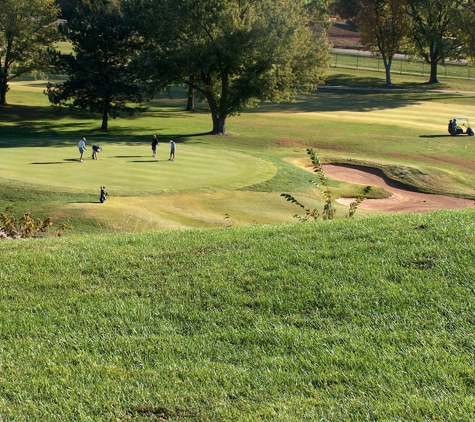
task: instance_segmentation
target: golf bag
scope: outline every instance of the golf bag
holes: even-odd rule
[[[107,192],[105,190],[105,186],[101,186],[100,201],[102,203],[104,203],[107,198]]]

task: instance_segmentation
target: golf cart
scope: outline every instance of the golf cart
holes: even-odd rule
[[[448,130],[451,135],[454,136],[461,134],[465,134],[469,136],[473,136],[474,132],[470,126],[469,119],[466,117],[455,117],[452,121],[451,119],[448,126]]]

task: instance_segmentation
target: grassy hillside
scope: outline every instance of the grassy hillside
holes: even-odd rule
[[[183,420],[218,421],[301,421],[426,420],[469,421],[475,413],[474,398],[475,375],[474,266],[475,214],[472,210],[314,223],[199,230],[0,242],[1,299],[0,304],[0,420],[122,421]]]

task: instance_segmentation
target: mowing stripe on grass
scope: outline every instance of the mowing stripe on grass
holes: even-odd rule
[[[5,178],[17,181],[45,186],[50,186],[64,190],[88,191],[100,185],[106,185],[108,191],[116,196],[156,192],[189,190],[206,188],[217,189],[237,189],[265,181],[273,177],[278,170],[272,162],[236,152],[214,150],[185,145],[178,145],[176,162],[169,162],[169,145],[160,145],[158,149],[158,157],[153,159],[150,145],[125,146],[111,143],[103,145],[104,149],[96,162],[90,158],[91,144],[85,154],[84,162],[80,163],[77,147],[73,145],[69,148],[60,147],[36,148],[12,148],[4,149],[0,161],[0,170]]]

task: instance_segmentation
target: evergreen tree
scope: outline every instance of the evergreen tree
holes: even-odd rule
[[[51,104],[101,113],[102,117],[101,131],[107,131],[109,117],[116,118],[121,111],[132,114],[139,109],[128,104],[133,103],[141,103],[150,97],[145,84],[139,79],[135,59],[140,51],[142,42],[135,29],[122,12],[118,4],[113,2],[98,1],[79,7],[65,26],[64,33],[73,45],[73,54],[56,53],[54,59],[55,73],[69,75],[68,81],[61,83],[47,85],[47,94]]]

